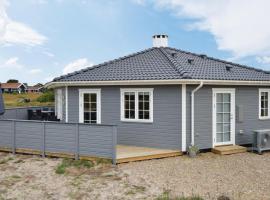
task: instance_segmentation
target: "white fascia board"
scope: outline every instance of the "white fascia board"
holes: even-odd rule
[[[266,86],[270,86],[270,81],[243,81],[223,80],[213,80],[193,79],[178,79],[174,80],[139,80],[119,81],[76,81],[56,82],[51,82],[47,83],[44,87],[49,88],[53,88],[67,86],[94,86],[99,85],[97,86],[104,85],[165,85],[186,84],[199,84],[203,81],[205,86],[206,85],[243,85]]]

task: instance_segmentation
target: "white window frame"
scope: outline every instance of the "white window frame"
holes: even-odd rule
[[[265,120],[270,119],[270,88],[260,88],[259,91],[259,119],[261,120]],[[261,116],[262,112],[261,114],[261,96],[262,92],[267,92],[268,94],[268,116]]]
[[[148,123],[152,123],[153,121],[153,88],[121,88],[120,91],[121,107],[120,105],[121,112],[120,110],[121,115],[120,119],[124,122],[137,122]],[[135,93],[135,119],[129,119],[125,118],[124,109],[124,94],[127,92],[131,92]],[[139,109],[138,111],[139,106],[138,93],[141,92],[147,92],[150,94],[149,99],[149,110],[149,119],[139,119],[138,112],[139,114]]]
[[[79,89],[79,123],[84,123],[84,108],[83,106],[84,102],[83,102],[84,100],[83,95],[85,94],[92,93],[96,93],[97,97],[97,124],[101,124],[101,89]],[[90,124],[91,126],[91,123]]]

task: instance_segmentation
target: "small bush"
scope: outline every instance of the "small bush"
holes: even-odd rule
[[[58,165],[55,171],[58,174],[63,174],[65,173],[67,168],[71,167],[82,168],[90,168],[94,166],[94,163],[92,161],[82,160],[65,159],[63,159],[61,164]]]
[[[54,102],[54,92],[51,90],[49,90],[47,91],[41,95],[41,96],[37,98],[37,101],[41,103],[48,102]]]
[[[182,197],[172,197],[170,196],[170,192],[168,191],[164,191],[166,192],[162,192],[164,193],[160,195],[156,200],[203,200],[203,198],[198,196],[186,197],[180,196]]]

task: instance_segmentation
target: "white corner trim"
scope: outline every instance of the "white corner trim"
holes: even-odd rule
[[[120,120],[124,122],[130,122],[147,123],[152,123],[153,121],[153,88],[120,88],[120,101],[121,99],[120,105]],[[138,110],[139,105],[138,104],[138,93],[141,92],[149,92],[150,96],[149,98],[150,102],[150,111],[149,115],[150,119],[149,120],[143,119],[139,119],[138,114],[139,113]],[[126,119],[124,116],[124,93],[127,92],[134,92],[135,94],[135,119]]]
[[[79,89],[79,123],[84,123],[84,113],[83,102],[84,104],[83,99],[83,94],[88,93],[95,93],[97,96],[97,124],[100,124],[101,122],[101,89]]]
[[[186,150],[186,104],[187,106],[186,101],[186,84],[183,84],[182,87],[182,103],[181,101],[182,109],[182,135],[181,133],[182,137],[182,152],[185,152]]]
[[[66,107],[65,110],[66,108],[66,113],[65,118],[66,124],[68,121],[68,86],[66,86],[65,89],[65,94],[66,92],[65,97],[66,95],[65,101]]]
[[[269,103],[270,101],[270,88],[259,88],[259,109],[258,114],[259,120],[269,120],[270,118],[270,107]],[[268,92],[268,116],[262,117],[261,114],[261,93],[263,92]]]

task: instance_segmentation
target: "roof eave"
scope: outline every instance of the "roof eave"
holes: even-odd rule
[[[250,85],[257,86],[255,85],[262,86],[270,86],[270,80],[268,81],[249,81],[221,80],[214,80],[192,79],[173,79],[171,80],[131,80],[109,81],[74,81],[56,82],[52,82],[46,83],[44,87],[47,88],[53,88],[69,86],[95,86],[116,85],[167,85],[186,84],[199,84],[202,82],[206,85]]]

